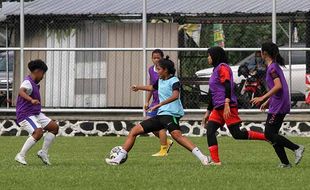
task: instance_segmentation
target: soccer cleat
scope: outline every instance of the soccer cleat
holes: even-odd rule
[[[169,153],[171,146],[172,148],[173,142],[173,141],[169,139],[167,141],[167,145],[163,146],[162,144],[161,147],[160,151],[152,155],[154,157],[161,157],[168,156],[168,151]]]
[[[15,158],[15,161],[19,162],[20,164],[27,165],[27,163],[24,156],[21,156],[20,153],[18,153]]]
[[[43,163],[47,165],[51,165],[51,163],[49,161],[48,155],[45,151],[41,150],[40,149],[37,153],[37,156],[41,159]]]
[[[211,161],[211,157],[207,156],[204,156],[206,157],[202,160],[201,161],[202,164],[206,166],[209,165],[210,165]]]
[[[300,144],[298,149],[294,151],[295,155],[295,163],[297,166],[300,162],[303,156],[304,150],[305,152],[305,147],[301,145]]]
[[[120,165],[120,162],[115,161],[114,159],[106,158],[105,160],[108,165],[114,165],[112,166],[119,165]]]
[[[163,157],[168,155],[166,150],[160,150],[160,151],[152,155],[154,157]]]
[[[281,168],[291,168],[293,166],[290,164],[286,164],[280,163],[278,167]]]

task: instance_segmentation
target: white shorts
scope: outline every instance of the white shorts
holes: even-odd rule
[[[50,123],[51,119],[46,116],[42,113],[38,114],[40,115],[34,115],[27,118],[18,124],[20,125],[22,129],[26,130],[29,134],[30,136],[33,133],[36,128],[44,128]]]

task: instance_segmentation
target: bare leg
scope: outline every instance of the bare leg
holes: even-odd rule
[[[132,128],[125,142],[122,147],[124,147],[122,148],[128,152],[131,150],[135,142],[137,136],[144,133],[144,130],[140,124],[137,124],[136,126]]]

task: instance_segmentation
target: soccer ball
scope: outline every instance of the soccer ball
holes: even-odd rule
[[[121,146],[117,146],[111,149],[113,150],[110,151],[110,155],[109,158],[111,159],[115,159],[113,158],[117,157],[120,152],[122,148]],[[127,159],[128,157],[126,153],[126,156],[121,160],[120,164],[124,163]]]

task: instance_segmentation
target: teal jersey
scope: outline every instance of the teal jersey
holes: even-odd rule
[[[158,93],[160,102],[162,102],[166,100],[170,97],[172,96],[174,90],[179,90],[180,92],[180,83],[178,78],[174,76],[166,80],[160,79],[159,79],[157,85],[153,85],[155,89],[158,89]],[[164,105],[159,108],[158,111],[157,115],[170,115],[176,117],[182,117],[184,114],[184,112],[182,104],[179,96],[179,99]]]

